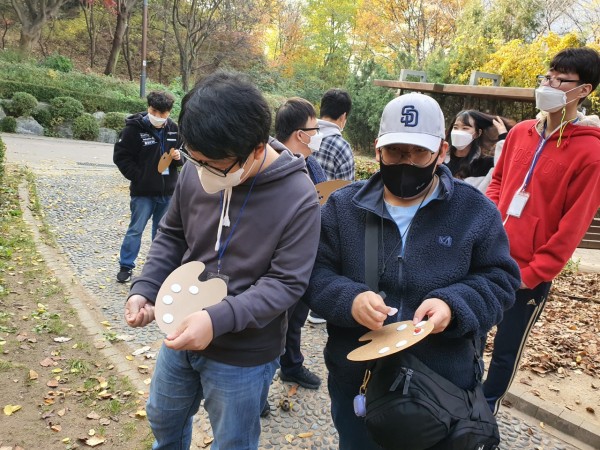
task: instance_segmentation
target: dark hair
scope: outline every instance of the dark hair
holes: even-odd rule
[[[600,82],[600,54],[592,48],[586,47],[580,48],[568,48],[561,51],[554,56],[549,65],[549,69],[562,73],[576,73],[579,77],[581,84],[591,84],[593,92]]]
[[[303,98],[295,97],[289,99],[282,105],[278,108],[275,118],[275,131],[277,140],[283,143],[288,140],[292,133],[297,130],[304,127],[309,118],[316,118],[316,112],[312,104]]]
[[[352,103],[349,93],[341,89],[333,88],[326,91],[321,100],[320,113],[320,117],[329,117],[336,120],[344,113],[350,114]]]
[[[179,131],[183,141],[191,150],[200,152],[208,158],[216,160],[235,157],[239,160],[246,159],[257,146],[268,141],[271,122],[271,112],[268,104],[259,90],[245,75],[239,73],[219,71],[208,76],[197,83],[191,91],[186,94],[182,102],[182,108],[179,118]]]
[[[472,125],[478,135],[472,142],[468,153],[461,161],[458,168],[453,175],[458,178],[466,178],[471,175],[473,162],[477,159],[487,155],[487,145],[493,142],[488,134],[488,130],[496,129],[492,121],[497,117],[475,110],[463,110],[458,113],[451,123],[446,134],[446,140],[450,145],[450,159],[457,158],[456,153],[457,149],[452,145],[451,138],[451,133],[456,122],[459,121],[465,124]],[[500,118],[508,131],[515,123],[501,116]],[[496,135],[495,141],[498,140]]]
[[[153,108],[158,111],[162,113],[169,112],[172,110],[175,99],[170,93],[162,91],[153,91],[147,94],[147,102],[148,106]]]

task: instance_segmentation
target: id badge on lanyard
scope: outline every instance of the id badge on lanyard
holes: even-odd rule
[[[521,190],[516,193],[511,202],[506,213],[510,216],[518,218],[520,217],[530,196],[529,193]]]

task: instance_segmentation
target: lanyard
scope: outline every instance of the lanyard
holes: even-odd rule
[[[257,175],[253,179],[248,192],[241,207],[240,212],[235,222],[232,227],[230,232],[223,246],[220,246],[218,253],[217,269],[217,273],[220,273],[222,265],[221,263],[222,259],[232,237],[241,218],[246,205],[253,188],[257,180],[261,173],[260,171],[266,159],[266,148],[265,150],[265,154],[258,171]],[[221,191],[221,203],[223,208],[224,195]]]
[[[532,163],[526,175],[521,191],[525,191],[532,177],[534,169],[545,146],[547,142],[553,133],[550,133],[546,138],[546,124],[545,122],[543,128],[538,145],[533,157]]]
[[[565,126],[570,122],[575,123],[579,118],[575,118],[570,120],[562,122],[559,126],[546,136],[546,131],[547,123],[545,120],[539,142],[533,157],[532,163],[525,177],[521,191],[525,191],[533,175],[533,171],[539,160],[541,154],[545,146],[548,141],[556,131],[560,130],[559,143],[560,141],[560,137]]]

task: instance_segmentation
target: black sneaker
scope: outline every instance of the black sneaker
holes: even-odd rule
[[[302,366],[300,370],[292,374],[284,374],[280,369],[280,378],[282,381],[293,382],[298,384],[308,389],[318,389],[321,383],[321,379],[317,375],[313,374],[310,370],[303,366]]]
[[[121,266],[116,278],[118,282],[123,283],[130,281],[132,276],[132,269],[122,266]]]
[[[326,322],[326,320],[313,311],[311,310],[307,318],[308,321],[313,324],[321,324]]]
[[[268,400],[269,399],[267,399],[264,405],[260,414],[261,419],[262,418],[265,418],[269,416],[270,414],[270,404]]]

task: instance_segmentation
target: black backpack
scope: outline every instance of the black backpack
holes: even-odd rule
[[[491,450],[496,449],[500,441],[497,423],[485,399],[480,382],[471,392],[462,389],[432,370],[410,353],[401,352],[398,354],[377,360],[372,369],[366,392],[366,414],[365,421],[372,438],[385,449],[410,450]]]

